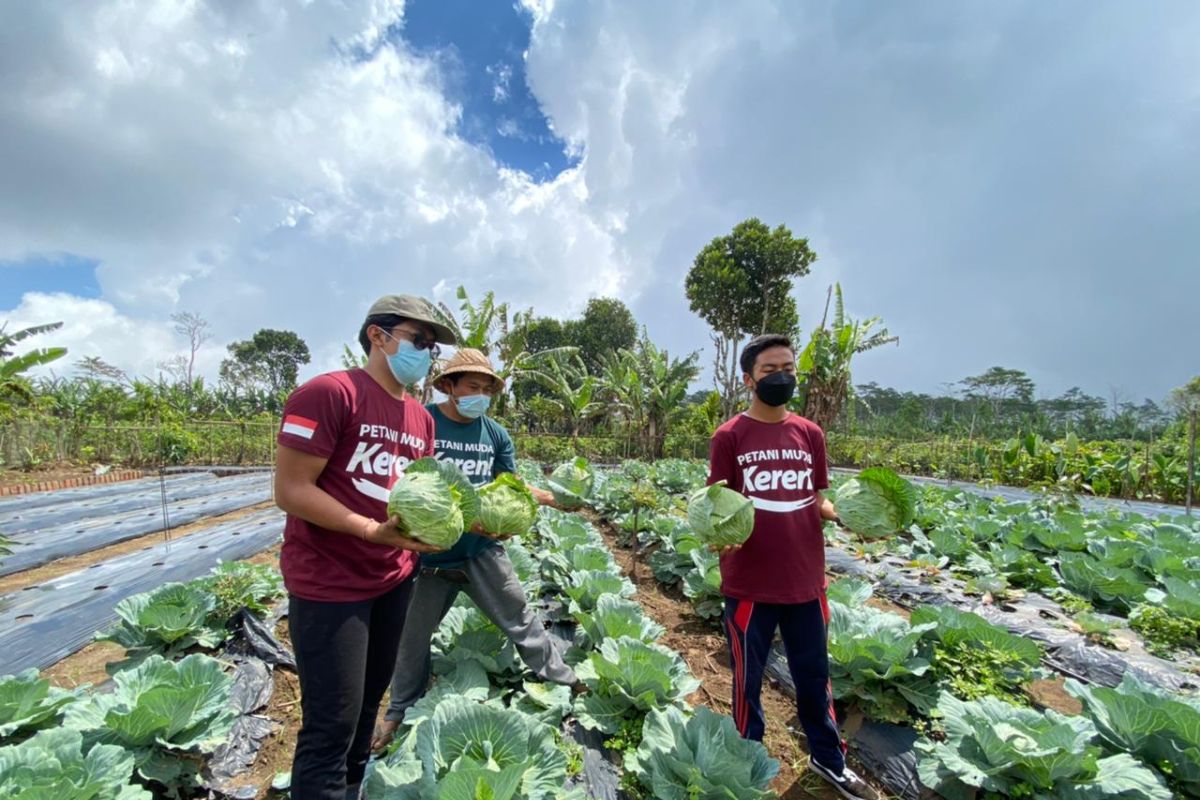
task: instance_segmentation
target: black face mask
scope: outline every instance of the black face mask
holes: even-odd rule
[[[777,407],[784,405],[793,397],[797,384],[795,374],[787,372],[775,372],[756,382],[754,389],[759,399],[768,406]]]

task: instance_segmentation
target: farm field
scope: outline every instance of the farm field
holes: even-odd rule
[[[890,797],[968,797],[985,772],[993,797],[1200,797],[1198,666],[1200,527],[1188,518],[1085,508],[1047,497],[1019,500],[940,486],[922,486],[906,527],[884,539],[864,540],[829,523],[826,533],[832,619],[829,633],[835,697],[854,764]],[[577,699],[565,688],[532,683],[511,644],[466,600],[451,611],[435,639],[435,681],[367,782],[367,797],[766,797],[833,797],[805,768],[784,666],[775,658],[764,700],[770,722],[763,747],[740,740],[728,717],[731,678],[722,634],[718,563],[687,522],[687,497],[704,483],[703,464],[671,459],[599,469],[575,511],[542,510],[532,532],[506,543],[527,594],[591,691]],[[105,747],[106,775],[95,777],[97,797],[282,797],[300,712],[276,561],[283,516],[263,499],[263,476],[186,476],[74,490],[0,500],[0,517],[22,527],[14,555],[74,518],[130,536],[137,549],[86,563],[89,552],[108,553],[120,538],[82,539],[48,563],[11,572],[0,601],[0,732],[6,740],[0,763],[29,763],[47,788],[91,769],[84,748]],[[161,518],[165,485],[169,518],[188,520],[165,541],[127,520]],[[178,716],[158,715],[155,696],[193,697]],[[63,557],[77,568],[39,581]],[[540,467],[521,464],[527,481],[544,482]]]

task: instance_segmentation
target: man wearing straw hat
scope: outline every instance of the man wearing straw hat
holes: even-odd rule
[[[388,710],[372,745],[377,750],[388,746],[407,710],[423,695],[430,678],[431,637],[461,590],[467,594],[481,611],[511,639],[525,664],[543,681],[582,689],[574,672],[567,666],[527,604],[524,591],[506,551],[497,539],[484,533],[466,532],[455,546],[442,553],[424,555],[400,643]],[[502,473],[516,472],[513,440],[501,425],[486,415],[493,397],[504,389],[504,381],[495,373],[486,355],[475,349],[461,349],[448,362],[433,386],[448,399],[426,407],[435,421],[435,457],[455,463],[476,486],[486,484]],[[530,486],[531,492],[540,504],[553,505],[552,493]]]

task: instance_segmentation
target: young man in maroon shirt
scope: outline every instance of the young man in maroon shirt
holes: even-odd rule
[[[370,308],[358,338],[368,357],[366,367],[320,375],[295,390],[287,400],[278,439],[275,490],[276,503],[287,515],[280,565],[289,595],[289,628],[300,678],[302,717],[293,763],[291,795],[294,800],[352,800],[358,798],[379,705],[393,672],[419,554],[438,550],[401,534],[397,518],[387,516],[387,502],[391,485],[411,462],[434,453],[434,423],[428,411],[405,389],[426,377],[438,344],[456,342],[427,301],[413,296],[394,295],[381,298]]]
[[[811,768],[849,800],[875,800],[880,796],[847,766],[832,700],[826,640],[829,613],[825,593],[825,567],[822,519],[837,520],[836,508],[820,492],[828,487],[824,433],[815,423],[789,412],[786,405],[796,389],[796,354],[787,336],[765,334],[750,341],[739,357],[745,384],[754,393],[750,409],[723,424],[712,437],[709,484],[724,480],[730,488],[752,499],[756,509],[753,533],[743,545],[721,550],[722,592],[726,599],[724,626],[733,668],[733,719],[743,737],[761,742],[766,724],[760,699],[765,664],[776,630],[780,631],[796,692],[798,716],[809,744]]]

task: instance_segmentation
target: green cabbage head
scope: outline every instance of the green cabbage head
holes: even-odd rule
[[[688,521],[699,540],[709,546],[724,547],[743,544],[750,536],[754,528],[755,511],[751,500],[726,486],[724,480],[695,491],[690,497],[688,504]]]
[[[538,504],[523,480],[511,473],[503,473],[492,482],[479,489],[480,512],[479,517],[485,531],[494,534],[521,535],[528,533],[534,524],[537,514]]]
[[[404,473],[395,483],[391,491],[388,506],[388,514],[399,516],[401,530],[405,535],[422,542],[447,549],[456,543],[464,531],[464,517],[461,506],[462,494],[458,486],[448,483],[437,472]]]
[[[594,473],[588,461],[580,456],[573,460],[559,465],[550,476],[549,484],[558,504],[565,509],[575,509],[583,506],[592,495],[595,478]]]
[[[886,537],[908,528],[914,520],[917,495],[914,486],[893,471],[883,468],[876,467],[864,470],[838,488],[836,495],[836,508],[846,528],[863,537],[874,538]]]

